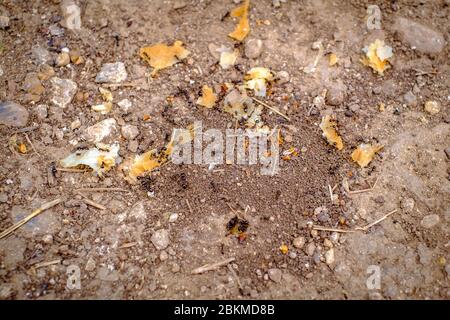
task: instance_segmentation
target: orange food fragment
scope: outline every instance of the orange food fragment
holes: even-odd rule
[[[18,146],[18,148],[19,152],[23,154],[27,153],[27,148],[25,144],[24,143],[20,143]]]
[[[139,53],[141,58],[150,64],[150,66],[154,68],[151,75],[153,76],[160,70],[171,66],[183,59],[184,59],[191,53],[183,47],[183,43],[180,41],[176,41],[172,46],[168,46],[164,44],[157,44],[152,46],[141,48]]]
[[[230,37],[238,41],[242,41],[248,34],[250,32],[250,28],[248,18],[248,12],[250,0],[245,0],[243,4],[240,6],[232,10],[230,14],[233,17],[240,18],[240,20],[234,31],[227,35]]]
[[[214,107],[214,106],[217,101],[217,96],[214,92],[212,88],[211,88],[206,85],[205,84],[202,88],[202,96],[197,100],[197,104],[207,108],[211,108]]]
[[[365,144],[363,143],[358,146],[356,150],[355,149],[351,156],[353,161],[357,162],[360,167],[365,167],[370,163],[377,152],[381,150],[384,146],[377,144],[378,145]]]
[[[283,244],[282,244],[279,249],[280,249],[281,253],[285,255],[286,254],[288,253],[289,249],[287,245]]]
[[[335,146],[338,150],[342,150],[344,146],[343,143],[342,139],[338,134],[336,129],[337,123],[336,125],[336,121],[332,120],[330,116],[326,115],[322,120],[320,127],[321,128],[323,132],[323,136],[327,139],[328,143]]]

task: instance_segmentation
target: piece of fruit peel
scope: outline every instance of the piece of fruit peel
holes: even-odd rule
[[[60,161],[61,166],[65,168],[71,168],[81,166],[88,166],[100,176],[105,172],[109,171],[113,166],[115,166],[119,156],[118,154],[120,147],[118,144],[108,145],[99,144],[97,147],[85,150],[76,151]]]
[[[239,22],[234,31],[228,34],[228,36],[238,41],[243,41],[250,31],[250,28],[248,18],[248,12],[250,1],[251,0],[244,0],[244,3],[240,6],[232,10],[230,14],[232,18],[233,17],[240,18]]]
[[[217,101],[217,96],[214,92],[213,89],[206,85],[205,84],[202,88],[202,96],[197,100],[197,104],[207,108],[213,108]]]
[[[357,162],[360,167],[365,167],[370,163],[377,152],[381,150],[383,146],[379,144],[374,145],[362,143],[353,152],[351,156],[353,161]]]
[[[390,67],[389,63],[389,59],[393,56],[392,48],[384,44],[384,41],[377,39],[372,43],[363,49],[365,56],[360,60],[363,64],[372,68],[376,72],[380,75],[383,75],[384,71]]]
[[[339,135],[336,129],[337,124],[335,120],[332,119],[330,115],[325,115],[322,119],[320,126],[323,132],[323,137],[325,137],[330,145],[334,145],[338,150],[342,150],[344,146],[343,143],[342,139]]]
[[[187,56],[191,53],[183,47],[183,43],[177,40],[172,46],[168,46],[164,44],[158,44],[151,46],[141,48],[139,53],[141,58],[150,64],[150,66],[154,68],[151,74],[153,77],[160,70],[171,66],[183,59],[187,58]]]

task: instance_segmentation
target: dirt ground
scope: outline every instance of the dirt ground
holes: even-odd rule
[[[240,44],[228,37],[238,20],[227,15],[240,1],[80,0],[82,29],[74,32],[60,25],[64,21],[59,0],[14,1],[5,0],[0,3],[0,16],[9,18],[8,26],[0,29],[0,102],[14,102],[24,107],[29,115],[23,124],[13,126],[0,122],[1,145],[0,164],[0,232],[6,229],[44,203],[61,197],[61,203],[47,210],[0,241],[0,299],[449,299],[450,145],[450,63],[450,1],[438,0],[366,1],[288,0],[275,7],[270,0],[250,1],[250,35]],[[289,160],[280,160],[280,172],[274,176],[261,175],[257,166],[218,165],[211,170],[207,165],[163,165],[136,184],[128,183],[118,165],[100,177],[92,172],[59,171],[59,161],[75,150],[95,146],[85,138],[89,127],[105,119],[115,119],[115,128],[102,142],[119,142],[121,160],[167,144],[173,128],[182,128],[199,119],[205,128],[225,129],[236,125],[231,115],[224,112],[222,99],[213,110],[195,105],[203,84],[220,87],[226,82],[240,84],[246,72],[253,67],[266,67],[282,77],[263,100],[289,117],[290,121],[265,108],[262,117],[269,128],[280,127],[285,140],[279,150],[297,147],[301,154]],[[171,44],[179,39],[191,53],[185,60],[150,77],[151,67],[139,57],[139,48],[158,43]],[[128,78],[119,85],[108,86],[114,95],[113,110],[104,115],[90,109],[102,101],[95,78],[105,63],[124,62]],[[362,48],[379,38],[394,49],[390,67],[381,77],[361,63]],[[323,115],[335,114],[345,148],[340,151],[327,143],[319,126]],[[351,152],[362,142],[385,145],[365,169],[351,160]],[[210,48],[223,45],[240,50],[235,67],[223,71]],[[237,214],[249,222],[245,240],[227,234],[226,223]],[[72,80],[76,85],[63,109],[58,102],[64,95],[54,89],[55,78]],[[377,3],[382,13],[381,30],[368,30],[366,6]],[[58,66],[54,61],[66,49],[79,52],[83,62]],[[311,45],[320,39],[325,48],[314,73],[302,70],[319,54]],[[206,264],[219,262],[235,257],[232,263],[196,276],[191,271]],[[42,72],[44,61],[55,71],[36,84],[36,73]],[[367,286],[373,270],[379,270],[380,286]],[[252,58],[249,42],[261,39],[263,46]],[[122,188],[127,192],[109,190],[76,192],[79,188]],[[424,110],[427,101],[437,101],[438,111]],[[339,58],[337,65],[329,66],[330,52]],[[105,207],[104,211],[87,203],[84,197]],[[131,102],[131,108],[118,106],[125,98]],[[350,232],[373,222],[373,226],[364,231]],[[313,226],[333,228],[339,231],[318,231]],[[28,148],[24,154],[16,149],[21,142]],[[154,245],[157,234],[162,237],[163,246]],[[380,222],[376,221],[394,210],[397,210]],[[401,16],[406,23],[398,25]]]

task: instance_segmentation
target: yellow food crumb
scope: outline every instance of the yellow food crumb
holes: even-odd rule
[[[152,72],[152,77],[160,70],[171,66],[183,59],[184,59],[191,53],[183,47],[183,43],[180,41],[176,41],[172,46],[168,46],[164,44],[157,44],[153,46],[145,47],[140,49],[140,57],[150,64],[150,66],[154,68]]]
[[[327,140],[330,145],[334,145],[338,150],[342,150],[344,146],[343,143],[342,139],[338,134],[336,128],[337,124],[336,121],[332,120],[330,116],[326,114],[326,116],[322,118],[322,123],[321,121],[320,127],[323,131],[323,135]]]
[[[286,254],[288,253],[289,249],[287,245],[283,244],[282,244],[279,249],[280,249],[281,253],[285,255]]]
[[[19,152],[23,154],[27,153],[27,148],[25,144],[24,143],[20,143],[18,146],[18,148]]]
[[[329,56],[329,66],[333,66],[337,64],[339,60],[336,54],[332,53]]]
[[[354,151],[351,156],[353,161],[357,162],[360,167],[365,167],[370,163],[377,152],[381,150],[384,146],[377,144],[378,145],[365,144],[363,143],[358,146]]]
[[[383,75],[384,71],[390,67],[388,59],[393,56],[392,48],[384,44],[384,41],[377,39],[367,47],[364,50],[366,54],[361,60],[362,63],[370,67],[380,75]]]
[[[198,104],[207,108],[211,108],[214,107],[214,106],[217,101],[217,96],[214,92],[212,88],[211,88],[206,85],[205,84],[202,88],[202,96],[197,100],[197,104]]]
[[[248,20],[248,12],[250,0],[245,0],[243,4],[240,6],[232,10],[233,11],[229,14],[233,17],[240,18],[240,20],[234,31],[227,35],[230,37],[238,41],[242,41],[248,34],[250,30],[250,28]]]

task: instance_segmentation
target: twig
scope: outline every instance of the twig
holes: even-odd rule
[[[342,233],[353,233],[357,231],[355,230],[349,230],[334,228],[330,228],[319,226],[313,226],[314,231],[315,230],[322,231],[326,231]]]
[[[117,248],[120,249],[129,248],[137,245],[139,243],[135,242],[129,242],[131,243],[126,243],[122,245],[119,247]]]
[[[216,263],[211,264],[207,264],[193,270],[192,270],[191,274],[200,274],[209,271],[215,270],[232,262],[236,260],[234,259],[236,258],[232,257]]]
[[[333,190],[331,186],[330,185],[329,183],[328,186],[330,197],[331,202],[333,203]]]
[[[49,261],[38,263],[37,263],[31,267],[35,268],[33,269],[36,269],[52,265],[57,264],[59,264],[61,261],[61,259],[54,259],[56,260]]]
[[[284,118],[289,121],[290,121],[290,118],[285,115],[276,109],[270,106],[262,101],[259,100],[253,97],[252,98],[253,100],[258,103],[271,110]]]
[[[82,169],[68,168],[54,168],[58,171],[63,172],[69,172],[82,173],[90,171],[88,170]]]
[[[101,210],[106,210],[107,208],[102,205],[95,202],[91,200],[84,196],[83,195],[83,200],[85,203],[94,207]]]
[[[394,213],[397,212],[397,209],[395,209],[390,212],[386,214],[382,217],[371,223],[363,227],[356,227],[355,230],[367,231],[368,229],[377,224],[381,222]]]
[[[362,231],[365,232],[373,226],[381,222],[394,213],[397,212],[397,209],[394,210],[386,214],[382,217],[379,219],[365,226],[361,227],[357,227],[356,226],[354,230],[349,230],[333,228],[329,228],[320,226],[313,226],[313,230],[326,231],[344,233],[353,233],[358,231]]]
[[[61,197],[52,201],[45,203],[39,208],[26,217],[21,220],[2,232],[1,234],[0,232],[0,239],[1,239],[9,235],[17,229],[44,211],[62,202],[62,201]]]
[[[236,280],[238,285],[239,290],[242,291],[243,289],[243,287],[238,276],[233,268],[230,264],[227,264],[227,266],[229,270],[232,274]]]
[[[30,145],[33,151],[40,157],[41,155],[38,153],[31,140],[25,132],[24,135],[27,141]]]
[[[123,83],[112,83],[102,84],[103,87],[111,88],[122,87],[134,87],[140,84],[136,83],[130,82],[125,82]]]
[[[13,134],[22,133],[23,133],[35,130],[39,128],[39,127],[37,124],[36,126],[24,127],[26,128],[19,129],[13,132]]]
[[[378,177],[375,181],[375,183],[371,186],[370,186],[370,182],[369,185],[370,187],[368,188],[360,190],[350,191],[349,190],[349,195],[357,194],[371,191],[374,189],[379,179]]]
[[[106,192],[110,191],[114,192],[130,192],[130,191],[125,189],[119,188],[82,188],[74,190],[76,192]]]
[[[188,207],[191,214],[192,216],[193,214],[193,210],[190,204],[188,199],[185,199],[186,202]]]

